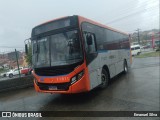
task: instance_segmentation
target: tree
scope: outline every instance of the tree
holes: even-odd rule
[[[29,63],[27,64],[31,66],[32,64],[32,48],[30,43],[28,49],[28,54],[26,54],[25,59],[26,57],[26,62]]]

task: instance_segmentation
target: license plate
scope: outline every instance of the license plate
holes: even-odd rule
[[[49,86],[49,90],[57,90],[57,86]]]

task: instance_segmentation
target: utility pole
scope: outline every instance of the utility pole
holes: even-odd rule
[[[155,44],[154,39],[154,33],[152,33],[151,37],[152,35],[152,48],[154,49]]]
[[[18,67],[19,77],[21,77],[19,66],[18,57],[16,49],[15,48],[15,52],[17,64]]]
[[[139,33],[140,29],[139,28],[136,30],[138,33],[138,37],[137,35],[138,39],[138,44],[140,44],[140,37]]]

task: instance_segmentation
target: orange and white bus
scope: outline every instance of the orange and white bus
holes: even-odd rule
[[[131,63],[131,55],[130,48],[129,35],[93,21],[86,18],[79,16],[75,15],[57,19],[44,23],[33,28],[31,37],[32,47],[32,55],[33,69],[32,73],[34,77],[34,84],[35,90],[39,92],[52,93],[76,93],[85,92],[89,91],[98,86],[104,88],[108,85],[108,81],[119,73],[123,72],[127,73],[129,67]]]

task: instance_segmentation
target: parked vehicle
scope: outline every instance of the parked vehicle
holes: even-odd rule
[[[140,45],[133,45],[132,44],[131,49],[132,56],[137,55],[139,55],[141,53],[141,49]]]
[[[1,73],[0,76],[2,77],[6,77],[6,73]]]
[[[156,40],[158,41],[155,41],[155,49],[154,47],[155,51],[160,51],[160,40]]]
[[[6,73],[4,73],[6,72],[2,73],[1,72],[0,77],[6,77]]]
[[[151,48],[150,45],[145,45],[147,46],[143,46],[143,49],[146,49]]]
[[[19,67],[19,70],[18,70],[18,68],[11,70],[8,72],[6,74],[7,77],[12,78],[14,76],[19,74],[19,70],[21,71],[21,69],[23,69],[23,67]],[[20,72],[21,73],[21,72]]]
[[[31,74],[32,68],[24,68],[21,70],[21,74],[27,75]]]
[[[5,70],[0,73],[0,77],[2,78],[6,77],[6,75],[9,70],[7,69],[3,69]]]

